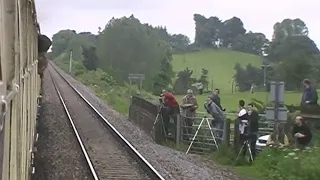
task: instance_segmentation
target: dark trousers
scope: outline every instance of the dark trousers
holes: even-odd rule
[[[161,112],[162,116],[164,125],[165,132],[167,135],[170,131],[170,118],[171,118],[176,122],[177,115],[177,111],[176,108],[171,108],[163,106]]]
[[[214,132],[213,130],[215,137],[216,137],[218,142],[222,142],[221,141],[223,137],[224,123],[224,121],[222,120],[217,120],[219,121],[213,120],[211,122],[212,128],[214,128]]]
[[[243,146],[245,141],[248,140],[249,140],[250,145],[250,149],[252,154],[253,159],[255,159],[256,155],[256,147],[257,135],[256,133],[252,133],[248,135],[240,134],[240,141],[241,147]],[[243,154],[244,157],[246,155],[247,147],[245,144],[242,154]]]

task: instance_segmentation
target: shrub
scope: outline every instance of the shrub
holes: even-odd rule
[[[275,180],[314,180],[319,179],[320,175],[320,167],[319,163],[320,155],[320,150],[315,146],[304,150],[280,148],[267,148],[261,153],[259,155],[254,163],[255,169],[257,169],[262,179]]]

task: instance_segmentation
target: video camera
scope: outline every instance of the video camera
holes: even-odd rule
[[[159,103],[161,104],[165,103],[163,101],[163,94],[160,94],[158,98],[159,99]]]

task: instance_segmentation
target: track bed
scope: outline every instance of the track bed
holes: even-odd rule
[[[117,136],[104,120],[93,110],[51,66],[49,66],[48,69],[57,85],[65,102],[67,108],[77,129],[94,168],[100,180],[109,179],[128,179],[132,180],[137,179],[160,179],[152,173],[150,173],[150,169],[146,168],[146,165],[142,163],[141,159],[137,158],[124,143],[121,143],[121,138]]]

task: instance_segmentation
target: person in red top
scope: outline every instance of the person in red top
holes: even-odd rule
[[[165,133],[168,134],[169,137],[171,134],[169,131],[170,117],[173,118],[174,122],[175,120],[176,122],[177,114],[180,113],[179,105],[172,93],[171,93],[166,90],[162,90],[162,95],[161,93],[162,101],[164,106],[163,108],[162,115],[164,123]]]
[[[175,98],[172,93],[169,92],[165,90],[163,90],[162,93],[165,105],[170,108],[177,108],[175,107],[179,106]]]

